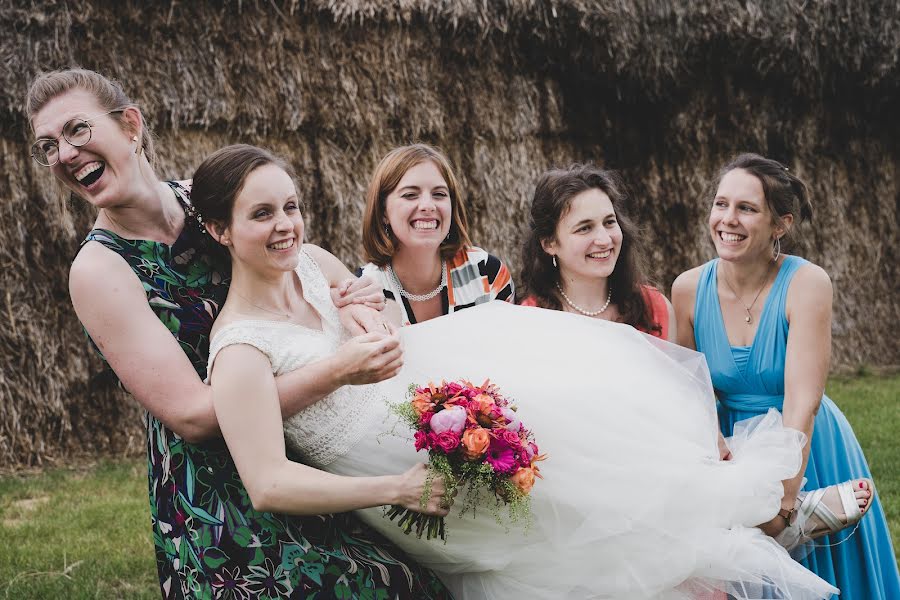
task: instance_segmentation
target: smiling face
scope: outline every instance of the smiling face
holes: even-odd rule
[[[304,224],[294,183],[290,176],[281,168],[272,163],[257,168],[248,175],[240,192],[235,200],[231,215],[231,223],[218,238],[220,242],[229,247],[233,261],[259,273],[277,273],[294,270],[298,264],[300,248],[303,242]]]
[[[710,232],[718,254],[723,260],[734,261],[756,260],[763,256],[771,259],[773,240],[784,233],[784,226],[776,227],[770,210],[766,201],[762,184],[759,179],[740,168],[729,171],[723,176],[719,184],[709,217]],[[782,220],[790,219],[792,215],[785,215]]]
[[[399,182],[396,188],[388,194],[385,200],[384,224],[389,226],[399,246],[398,250],[407,249],[433,252],[437,252],[442,241],[447,237],[451,226],[452,204],[448,185],[435,164],[430,161],[424,161],[408,169]]]
[[[565,280],[607,278],[613,273],[623,243],[623,234],[616,217],[615,211],[609,196],[599,189],[593,188],[580,193],[573,198],[568,211],[564,213],[557,224],[555,239],[543,241],[542,245],[548,254],[556,256],[561,278]]]
[[[134,129],[134,133],[127,133],[114,115],[104,115],[108,110],[101,106],[90,92],[80,89],[74,89],[52,99],[33,116],[34,139],[56,139],[59,146],[59,160],[50,169],[54,176],[67,188],[99,208],[109,207],[123,201],[142,176],[135,152],[137,143],[132,140],[133,135],[139,135],[140,117],[135,108],[129,108],[122,112],[123,122]],[[90,141],[79,147],[72,146],[62,135],[64,125],[74,118],[89,120],[91,128]]]

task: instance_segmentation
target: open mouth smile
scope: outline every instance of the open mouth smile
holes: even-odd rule
[[[268,245],[267,248],[274,250],[285,250],[294,247],[294,239],[288,239],[290,240],[285,240]]]
[[[105,163],[98,161],[93,161],[83,166],[74,173],[74,177],[81,186],[88,188],[98,181],[104,172],[105,170]]]

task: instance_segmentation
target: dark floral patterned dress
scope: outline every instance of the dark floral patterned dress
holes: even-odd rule
[[[148,441],[150,511],[156,557],[163,598],[215,598],[252,599],[296,598],[313,599],[450,599],[450,595],[434,575],[410,562],[396,549],[349,514],[299,517],[255,511],[222,438],[196,444],[187,443],[153,416],[145,412]],[[151,308],[178,340],[201,379],[205,379],[211,325],[225,299],[229,278],[227,263],[220,258],[193,218],[188,218],[180,236],[171,247],[161,242],[125,239],[107,230],[93,229],[84,240],[102,243],[126,260],[143,285]],[[190,216],[189,188],[182,183],[168,182]]]

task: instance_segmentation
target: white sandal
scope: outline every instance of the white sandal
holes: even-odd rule
[[[807,492],[799,492],[794,510],[778,512],[789,521],[792,514],[796,514],[796,518],[774,539],[789,551],[825,535],[833,534],[859,522],[865,513],[859,507],[855,495],[852,480]],[[845,516],[845,522],[832,511],[823,501],[826,494],[832,488],[836,488]],[[864,479],[868,484],[868,489],[871,493],[870,500],[874,495],[874,484],[870,479]],[[807,528],[807,523],[811,517],[815,517],[820,523],[810,522],[811,527]]]

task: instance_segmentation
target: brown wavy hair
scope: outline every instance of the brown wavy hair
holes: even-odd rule
[[[369,184],[366,196],[366,205],[362,226],[362,242],[365,260],[381,267],[389,264],[397,249],[395,237],[384,227],[385,207],[386,198],[398,185],[401,179],[410,168],[429,160],[435,164],[447,184],[451,202],[451,223],[448,238],[440,244],[440,255],[446,260],[453,258],[461,249],[471,247],[464,199],[457,178],[447,157],[438,149],[429,145],[418,143],[396,148],[387,154],[375,169]]]
[[[559,270],[553,266],[551,257],[543,250],[542,241],[555,240],[559,221],[567,214],[575,197],[585,191],[596,189],[606,194],[611,200],[623,237],[618,259],[609,280],[612,292],[612,300],[618,308],[623,322],[646,331],[661,332],[661,325],[653,321],[642,287],[647,284],[644,254],[638,228],[629,217],[627,210],[629,198],[624,184],[616,172],[584,164],[574,164],[566,168],[548,170],[538,180],[530,209],[529,228],[522,250],[522,265],[519,292],[520,300],[530,296],[543,308],[562,310],[562,300],[556,288],[559,278]]]

